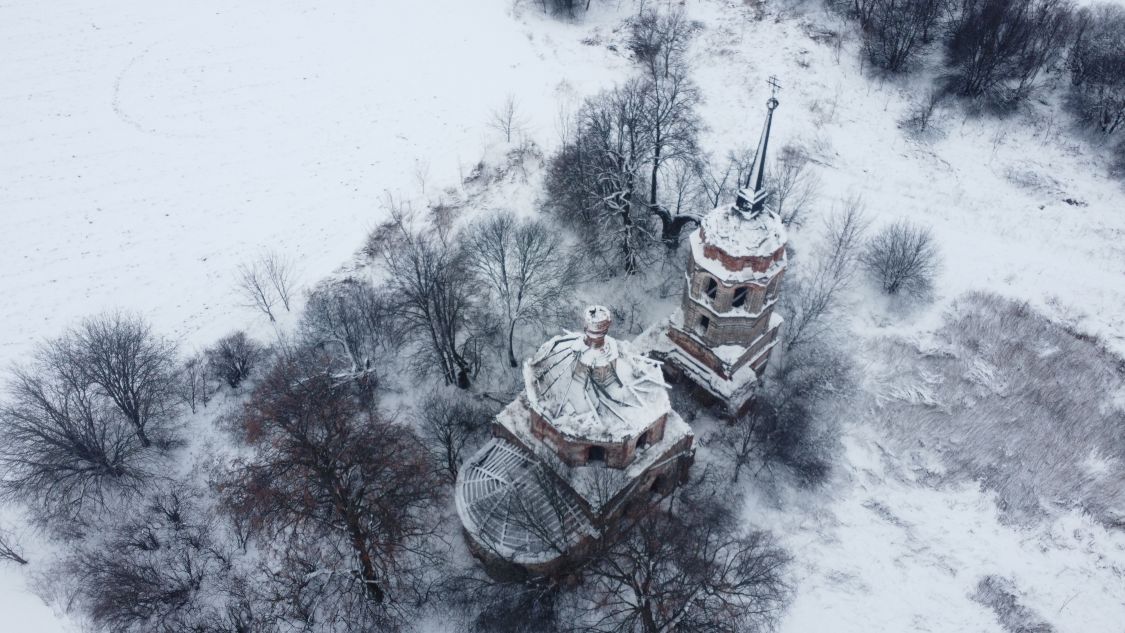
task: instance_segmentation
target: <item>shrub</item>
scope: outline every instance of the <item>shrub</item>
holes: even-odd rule
[[[1125,447],[1125,429],[1120,408],[1112,402],[1125,377],[1125,363],[1093,337],[1071,331],[1022,304],[993,294],[971,293],[952,303],[944,324],[923,347],[898,338],[874,343],[877,354],[865,380],[875,391],[872,411],[896,443],[889,450],[934,452],[943,459],[938,480],[978,482],[997,493],[997,504],[1009,520],[1034,519],[1047,507],[1077,508],[1108,525],[1123,525],[1125,465],[1120,447]]]
[[[1070,5],[1064,0],[961,0],[954,9],[946,46],[946,62],[951,72],[946,78],[947,89],[957,94],[969,97],[982,97],[995,105],[1009,107],[1028,96],[1034,87],[1038,75],[1055,61],[1070,36],[1072,23]]]
[[[265,356],[265,351],[262,346],[247,336],[245,332],[238,331],[222,339],[213,347],[206,351],[207,363],[209,369],[215,377],[226,382],[233,389],[238,388]]]
[[[907,70],[936,25],[939,12],[940,3],[935,0],[871,0],[863,25],[863,52],[871,63],[878,67],[891,72],[898,72]]]
[[[1120,130],[1125,122],[1125,8],[1117,5],[1105,4],[1083,9],[1078,16],[1074,41],[1068,53],[1067,66],[1071,76],[1071,88],[1067,103],[1081,123],[1108,135]]]
[[[900,221],[885,228],[870,239],[861,258],[862,263],[880,284],[883,290],[891,295],[901,293],[916,297],[924,297],[930,292],[939,264],[938,252],[930,231],[905,221]]]

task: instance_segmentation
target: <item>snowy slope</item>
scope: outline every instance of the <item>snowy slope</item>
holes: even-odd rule
[[[557,99],[598,89],[627,64],[607,51],[578,43],[580,28],[538,19],[531,25],[514,20],[510,1],[402,0],[342,0],[318,5],[293,1],[155,3],[144,0],[15,1],[0,8],[0,205],[0,367],[23,356],[37,339],[54,336],[79,317],[116,306],[139,311],[187,347],[200,346],[255,319],[230,290],[237,265],[269,246],[298,259],[304,280],[317,280],[348,261],[369,229],[384,217],[379,204],[385,192],[413,194],[426,172],[427,191],[458,183],[498,134],[484,123],[510,92],[516,95],[528,135],[553,139]],[[46,613],[35,598],[24,594],[15,568],[0,567],[0,612]],[[50,631],[41,618],[9,631]]]
[[[554,51],[550,37],[573,38],[572,28],[547,21],[532,28],[512,20],[508,1],[340,1],[317,7],[296,1],[231,3],[209,0],[187,3],[91,0],[55,3],[25,1],[0,7],[4,32],[0,150],[0,280],[8,300],[0,307],[0,359],[18,358],[35,338],[54,334],[77,317],[115,305],[145,312],[161,330],[204,344],[236,325],[230,279],[237,264],[268,246],[298,257],[306,279],[316,280],[346,261],[381,215],[379,205],[385,191],[410,193],[419,188],[417,172],[429,171],[429,187],[452,184],[476,162],[493,131],[484,122],[509,92],[516,94],[531,134],[552,138],[558,88],[583,93],[607,83],[611,67],[625,64],[603,50],[576,44]]]
[[[532,3],[507,0],[341,0],[316,8],[294,1],[155,3],[138,0],[86,0],[48,3],[20,0],[0,7],[0,53],[0,292],[0,364],[7,364],[82,315],[113,306],[139,310],[190,348],[254,321],[230,291],[234,267],[268,245],[298,258],[305,281],[317,280],[347,262],[380,217],[383,192],[439,191],[467,173],[497,136],[484,122],[509,92],[518,98],[529,135],[548,148],[554,143],[556,106],[606,86],[629,71],[613,29],[631,3],[607,3],[576,25],[541,18]],[[818,160],[825,204],[850,193],[862,194],[875,223],[906,217],[932,226],[945,256],[933,306],[901,316],[872,301],[856,305],[852,327],[861,336],[923,332],[937,327],[944,306],[968,289],[987,289],[1018,298],[1125,351],[1125,199],[1119,186],[1106,181],[1097,151],[1069,137],[1064,116],[1037,104],[1030,116],[1001,122],[945,115],[943,136],[928,143],[908,140],[895,125],[925,82],[877,82],[863,76],[851,41],[840,54],[808,37],[820,27],[843,28],[821,11],[758,14],[739,1],[692,0],[685,5],[705,26],[695,48],[695,76],[704,92],[708,148],[718,152],[756,140],[769,74],[784,83],[773,130],[777,145],[800,140]],[[1030,534],[1002,524],[990,496],[972,487],[933,490],[901,473],[868,428],[849,425],[841,482],[783,505],[760,503],[750,515],[753,522],[783,529],[795,554],[799,595],[782,629],[852,631],[1000,631],[992,612],[967,598],[981,573],[1018,577],[1027,597],[1061,631],[1113,631],[1125,617],[1120,590],[1125,544],[1081,517],[1065,517]],[[0,567],[0,611],[26,618],[14,631],[59,631],[12,567]]]

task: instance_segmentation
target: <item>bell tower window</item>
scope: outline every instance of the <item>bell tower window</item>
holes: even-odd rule
[[[589,446],[587,454],[587,462],[605,462],[605,448],[598,446]]]
[[[746,302],[748,294],[748,287],[738,287],[733,294],[732,307],[742,307]]]
[[[700,334],[706,334],[710,323],[710,319],[706,316],[701,316],[697,325],[697,332]]]
[[[708,298],[713,300],[716,298],[717,294],[718,285],[715,279],[709,277],[705,288],[705,294]]]

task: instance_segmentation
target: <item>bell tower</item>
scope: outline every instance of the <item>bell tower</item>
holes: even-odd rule
[[[670,373],[680,374],[722,403],[732,415],[747,410],[774,348],[783,319],[774,310],[786,264],[786,230],[780,218],[767,204],[768,193],[764,185],[765,162],[773,114],[779,103],[776,97],[777,83],[771,76],[770,83],[774,93],[766,103],[767,111],[753,168],[740,189],[733,204],[714,209],[702,218],[699,228],[690,235],[685,287],[680,309],[674,313],[665,331],[667,341],[653,341],[653,352],[664,359]]]

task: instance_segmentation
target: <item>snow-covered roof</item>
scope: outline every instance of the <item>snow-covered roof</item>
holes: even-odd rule
[[[741,367],[728,379],[718,375],[714,371],[686,352],[668,336],[669,327],[674,327],[686,335],[698,340],[699,339],[683,326],[683,312],[678,308],[665,320],[659,321],[644,331],[636,340],[637,346],[649,352],[657,353],[686,373],[692,381],[717,397],[735,403],[741,403],[752,394],[757,384],[757,376],[752,367],[755,360],[766,353],[776,345],[776,341],[762,348],[751,360]],[[771,313],[767,332],[780,326],[785,320],[776,313]],[[727,346],[723,353],[728,358],[719,357],[725,362],[739,350],[747,349],[736,345]],[[700,339],[699,345],[706,346]]]
[[[701,226],[706,242],[722,250],[732,257],[768,257],[785,245],[787,238],[786,230],[779,216],[768,209],[753,215],[739,209],[734,205],[717,207],[703,217]]]
[[[588,336],[570,332],[549,339],[523,367],[528,404],[560,432],[569,437],[599,442],[617,442],[644,432],[661,416],[670,411],[670,403],[664,378],[659,363],[638,353],[630,343],[606,336],[599,347],[590,346]]]
[[[766,285],[779,269],[786,265],[786,259],[784,255],[778,260],[772,263],[765,271],[755,272],[751,266],[746,266],[740,270],[731,270],[720,261],[709,257],[705,253],[703,236],[701,229],[697,229],[689,235],[689,242],[694,262],[713,276],[729,284],[740,283],[755,283],[761,285]],[[707,244],[711,243],[710,234],[707,234]]]
[[[558,485],[548,465],[503,439],[494,438],[462,465],[455,487],[456,508],[467,531],[476,542],[487,550],[519,564],[531,564],[549,562],[587,535],[594,536],[596,532],[580,509],[578,502],[565,486]]]

